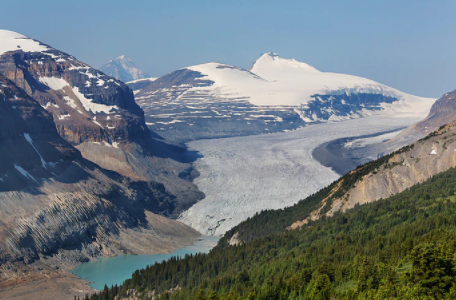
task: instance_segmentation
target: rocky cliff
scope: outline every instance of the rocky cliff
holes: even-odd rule
[[[433,132],[443,125],[456,121],[456,90],[445,94],[433,104],[428,115],[422,121],[412,124],[394,137],[382,142],[373,143],[359,147],[349,147],[345,149],[347,156],[357,158],[364,157],[356,162],[359,164],[363,164],[369,161],[374,160],[382,156],[390,153],[398,149],[411,144]]]
[[[174,196],[170,195],[162,184],[150,181],[134,181],[111,171],[107,171],[82,157],[80,152],[59,136],[51,114],[44,109],[33,99],[11,81],[0,75],[0,258],[0,281],[6,277],[18,276],[35,268],[52,268],[57,265],[59,269],[68,270],[82,262],[100,257],[129,253],[146,253],[167,252],[182,245],[193,242],[199,234],[194,230],[178,222],[166,218],[161,215],[171,215],[175,208]]]
[[[37,101],[52,115],[60,136],[79,149],[84,157],[107,169],[112,170],[136,180],[149,180],[162,182],[170,192],[176,195],[176,214],[204,196],[193,184],[181,178],[181,174],[187,172],[189,166],[183,149],[171,147],[153,138],[152,134],[146,126],[142,109],[136,104],[133,93],[127,85],[95,69],[66,53],[62,52],[40,42],[10,31],[0,30],[0,72]]]
[[[322,200],[320,207],[311,214],[310,219],[318,219],[323,215],[330,216],[339,211],[345,211],[357,205],[371,202],[397,194],[438,174],[456,166],[456,121],[441,127],[424,138],[391,154],[357,168],[340,179],[326,198]],[[308,220],[301,220],[292,225],[291,228],[298,228]]]

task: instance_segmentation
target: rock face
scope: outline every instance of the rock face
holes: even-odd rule
[[[452,91],[454,92],[447,93],[435,102],[431,108],[429,115],[422,121],[415,124],[406,129],[402,134],[392,141],[394,144],[394,142],[406,139],[414,139],[414,141],[425,136],[439,128],[441,126],[452,122],[456,120],[456,91]]]
[[[62,269],[67,270],[82,262],[100,257],[126,253],[141,253],[166,252],[187,243],[191,243],[199,234],[189,227],[159,215],[171,215],[175,208],[174,197],[168,193],[162,184],[149,181],[133,181],[116,173],[102,169],[81,156],[80,152],[59,136],[51,114],[44,109],[24,91],[19,88],[11,81],[0,75],[0,259],[1,277],[16,276],[21,269],[32,267],[33,263],[46,261],[46,267],[57,266]]]
[[[24,90],[50,112],[54,115],[54,119],[60,134],[71,143],[75,145],[85,142],[106,142],[111,145],[139,141],[148,137],[149,131],[144,127],[142,110],[136,104],[132,93],[128,86],[77,60],[71,56],[45,45],[47,51],[29,52],[15,49],[4,53],[0,56],[0,73],[12,80],[19,87]],[[2,32],[0,39],[4,40],[31,40],[26,37],[11,33],[9,35]]]
[[[150,77],[149,75],[142,70],[138,69],[133,62],[129,58],[124,55],[122,55],[113,60],[111,60],[102,66],[101,66],[100,70],[112,77],[117,79],[126,83],[130,81],[142,79]]]
[[[67,168],[69,163],[76,159],[82,159],[80,153],[58,135],[52,115],[40,107],[38,103],[6,78],[0,75],[0,157],[0,192],[17,190],[30,184],[39,185],[40,181],[60,173]]]
[[[313,212],[311,218],[314,219],[321,217],[323,208],[329,204],[331,208],[325,213],[328,217],[338,211],[345,211],[353,207],[358,204],[363,204],[371,202],[397,194],[412,186],[422,182],[437,174],[456,166],[456,122],[451,123],[440,127],[440,128],[419,141],[377,161],[362,166],[351,172],[340,180],[331,194],[339,193],[343,185],[345,180],[357,178],[355,182],[351,188],[342,194],[344,195],[327,201],[331,203],[326,203],[327,199],[323,200],[320,208]],[[293,228],[298,227],[305,223],[305,219],[294,224]]]
[[[408,127],[395,137],[385,142],[378,143],[374,143],[366,147],[362,147],[358,149],[354,149],[350,155],[353,157],[360,157],[362,152],[364,156],[370,160],[380,157],[404,146],[411,144],[433,132],[443,125],[456,121],[456,91],[453,91],[444,95],[433,104],[427,117],[421,121],[414,124]],[[369,155],[370,152],[374,155]],[[366,161],[361,162],[365,163]]]
[[[400,117],[416,117],[423,118],[427,115],[434,100],[412,96],[365,78],[335,73],[321,72],[310,66],[292,59],[284,59],[273,53],[268,53],[261,56],[249,70],[219,63],[209,63],[180,69],[163,76],[146,86],[136,94],[137,102],[145,112],[147,124],[150,128],[169,140],[177,143],[195,139],[247,135],[292,130],[312,123],[343,120],[371,115],[388,115]]]
[[[52,114],[60,136],[79,149],[84,157],[107,169],[112,170],[136,180],[149,180],[163,182],[167,189],[176,196],[176,214],[199,199],[203,196],[194,185],[178,176],[189,168],[188,161],[183,155],[184,150],[171,147],[152,138],[152,134],[146,126],[142,109],[136,104],[133,93],[127,85],[79,61],[71,55],[62,52],[40,42],[10,31],[0,30],[0,72],[40,103],[42,107]]]

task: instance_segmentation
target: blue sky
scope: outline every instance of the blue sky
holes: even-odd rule
[[[16,31],[41,41],[71,54],[95,67],[101,66],[104,62],[123,54],[131,57],[137,66],[145,70],[152,76],[160,76],[181,67],[212,61],[217,61],[247,68],[261,53],[273,51],[286,58],[295,58],[324,71],[338,72],[366,77],[415,95],[437,97],[456,88],[456,20],[454,16],[456,1],[411,1],[405,0],[351,1],[236,1],[191,1],[153,1],[83,0],[71,1],[39,0],[2,0],[0,6],[2,13],[0,28]]]

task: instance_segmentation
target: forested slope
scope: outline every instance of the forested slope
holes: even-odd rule
[[[149,299],[155,293],[163,293],[162,299],[327,299],[334,296],[338,299],[439,299],[443,298],[454,299],[456,295],[455,251],[456,245],[456,170],[452,168],[390,198],[359,206],[342,214],[311,220],[298,230],[282,230],[240,245],[222,247],[223,243],[206,255],[187,256],[183,259],[175,259],[137,271],[120,287],[107,288],[98,295],[92,295],[89,299],[112,299],[117,295],[121,298],[134,295],[140,299]],[[317,201],[319,193],[304,201]],[[283,229],[287,222],[277,223]],[[271,220],[276,222],[271,211]]]

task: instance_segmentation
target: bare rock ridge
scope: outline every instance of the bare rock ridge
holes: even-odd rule
[[[399,136],[392,140],[389,144],[393,144],[401,141],[402,140],[407,140],[414,139],[413,141],[423,137],[436,130],[441,126],[452,122],[456,120],[456,90],[451,92],[447,93],[435,102],[431,108],[429,115],[423,120],[417,123],[412,125],[401,133]]]
[[[133,181],[114,172],[105,170],[83,158],[77,150],[60,137],[49,113],[11,81],[0,75],[0,219],[0,259],[1,281],[9,277],[18,276],[39,270],[34,268],[47,268],[57,266],[65,271],[82,262],[100,257],[126,253],[134,253],[167,252],[183,244],[190,243],[199,235],[195,230],[178,222],[166,218],[160,215],[170,215],[174,209],[174,197],[168,193],[162,184],[149,181]]]
[[[189,169],[188,159],[184,154],[184,149],[169,146],[161,141],[159,136],[154,136],[145,124],[143,110],[136,104],[132,90],[124,83],[97,70],[69,55],[40,42],[10,31],[0,30],[0,72],[37,101],[52,115],[60,136],[80,150],[83,157],[105,168],[137,180],[148,180],[162,182],[170,193],[176,196],[176,214],[192,204],[203,196],[192,183],[183,179],[180,175]]]
[[[122,55],[113,60],[111,60],[102,66],[101,65],[100,70],[109,75],[121,81],[126,82],[143,79],[150,77],[149,75],[142,70],[138,69],[128,56]]]
[[[320,207],[311,214],[310,219],[318,219],[323,215],[330,216],[339,211],[345,211],[359,204],[368,203],[397,194],[412,186],[422,182],[437,174],[456,166],[456,120],[451,123],[444,125],[424,138],[376,161],[361,166],[340,179],[327,198],[323,200]],[[307,223],[307,219],[298,221],[290,227],[297,228]]]
[[[357,157],[363,156],[368,160],[373,160],[391,152],[404,146],[409,145],[437,130],[441,126],[451,123],[456,120],[456,91],[452,91],[444,95],[433,104],[428,115],[422,121],[412,124],[395,137],[385,142],[372,144],[358,149],[352,149],[351,157]]]

